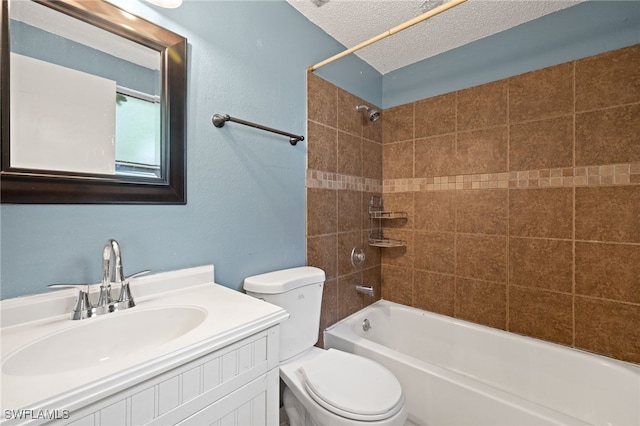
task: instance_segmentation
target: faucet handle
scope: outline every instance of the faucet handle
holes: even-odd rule
[[[151,270],[141,270],[143,271],[139,271],[126,277],[125,278],[125,282],[131,279],[139,277],[147,274],[151,272]]]
[[[129,280],[140,276],[148,274],[151,270],[144,270],[135,273],[126,277],[122,283],[119,296],[116,305],[119,310],[130,308],[135,306],[135,302],[130,289],[129,284]]]
[[[77,288],[79,291],[75,307],[71,315],[71,320],[78,320],[93,317],[96,313],[96,308],[91,305],[89,298],[89,284],[52,284],[47,286],[50,288]],[[86,286],[86,290],[82,289]]]

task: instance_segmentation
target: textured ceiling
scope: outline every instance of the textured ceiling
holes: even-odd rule
[[[469,0],[464,3],[405,30],[360,50],[355,54],[383,74],[516,26],[526,22],[577,4],[584,0]],[[422,5],[426,0],[330,0],[320,6],[316,6],[321,0],[287,0],[296,9],[328,34],[348,48],[374,37],[423,13]]]

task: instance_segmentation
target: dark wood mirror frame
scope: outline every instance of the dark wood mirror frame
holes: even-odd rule
[[[10,164],[10,102],[9,98],[10,78],[9,6],[7,0],[2,0],[0,11],[0,55],[1,69],[0,78],[1,112],[0,117],[1,139],[0,203],[40,204],[186,204],[186,94],[187,42],[185,38],[101,0],[33,0],[41,4],[158,51],[162,60],[161,130],[163,173],[160,179],[70,173],[66,172],[12,168]]]

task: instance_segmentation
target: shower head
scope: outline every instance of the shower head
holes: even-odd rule
[[[369,120],[371,122],[375,121],[379,119],[381,114],[377,109],[366,106],[366,105],[361,104],[356,106],[356,110],[359,111],[365,111]]]
[[[447,1],[444,0],[428,0],[424,1],[420,8],[421,9],[421,13],[425,13],[438,7],[442,5]]]

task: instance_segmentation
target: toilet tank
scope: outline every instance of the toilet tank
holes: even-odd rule
[[[324,270],[314,267],[305,266],[271,272],[246,278],[243,285],[247,294],[281,307],[287,311],[291,317],[280,325],[280,361],[282,362],[299,354],[314,346],[318,338],[323,286],[325,278]]]

